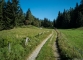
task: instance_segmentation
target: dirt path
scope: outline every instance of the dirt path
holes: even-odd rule
[[[54,51],[55,60],[61,60],[60,57],[60,53],[59,55],[58,49],[55,41],[53,45]]]
[[[59,51],[58,50],[57,39],[57,31],[56,34],[56,40],[53,45],[54,54],[55,58],[55,60],[61,60]]]
[[[58,41],[57,37],[58,39],[57,35],[58,36],[56,31],[56,39],[53,45],[54,54],[55,56],[55,60],[61,60],[59,49],[58,45]]]
[[[46,42],[52,35],[51,33],[46,39],[42,41],[42,43],[38,45],[38,46],[31,54],[27,59],[28,60],[35,60],[35,59],[43,46]]]

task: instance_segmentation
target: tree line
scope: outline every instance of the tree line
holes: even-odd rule
[[[54,25],[54,27],[59,28],[74,28],[83,27],[83,0],[81,0],[81,3],[79,5],[77,2],[75,8],[71,8],[68,10],[63,9],[65,10],[62,12],[60,12],[59,10],[57,19],[53,21]]]
[[[41,20],[42,19],[37,18],[34,16],[32,14],[29,8],[25,14],[20,6],[19,1],[20,0],[10,0],[4,1],[6,0],[0,0],[0,30],[9,29],[11,29],[18,26],[29,25],[33,25],[38,27],[42,27],[40,26],[45,27],[52,27],[52,23],[49,19],[45,18]],[[49,26],[49,24],[50,24],[50,25]]]
[[[33,25],[38,27],[42,27],[49,28],[53,27],[53,22],[51,21],[47,18],[41,19],[37,18],[34,16],[32,14],[30,10],[30,7],[26,13],[25,20],[24,24],[27,25]]]
[[[5,0],[0,0],[0,30],[9,29],[16,27],[14,26],[22,25],[24,23],[22,22],[24,19],[24,17],[23,12],[20,6],[19,5],[19,0],[8,0],[6,3]]]

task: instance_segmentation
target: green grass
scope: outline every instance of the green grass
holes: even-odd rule
[[[46,43],[42,48],[39,54],[38,53],[38,58],[37,56],[36,60],[55,60],[55,58],[53,49],[53,45],[56,38],[55,39],[56,35],[55,31],[53,31],[53,35]],[[51,39],[52,39],[52,40],[51,41]]]
[[[45,28],[42,29],[32,26],[33,27],[29,26],[31,27],[28,26],[26,27],[20,27],[9,30],[6,30],[0,31],[0,60],[22,60],[27,59],[25,57],[29,56],[30,53],[35,49],[37,45],[41,43],[41,41],[45,39],[52,31],[51,29],[43,29]],[[29,37],[30,40],[29,41],[26,46],[25,43],[26,37]],[[9,50],[11,50],[9,53],[8,46],[9,42],[10,43],[11,49]],[[41,33],[41,35],[38,34]],[[47,32],[48,31],[50,32]]]
[[[65,30],[65,29],[61,29],[59,30],[61,32],[61,35],[59,36],[59,40],[58,42],[61,50],[61,52],[64,58],[66,57],[66,58],[71,58],[71,59],[74,59],[74,58],[80,59],[83,58],[83,31],[79,29],[67,29]],[[64,57],[64,56],[66,56]]]

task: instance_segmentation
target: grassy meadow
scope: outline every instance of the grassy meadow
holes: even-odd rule
[[[77,29],[59,29],[59,31],[58,38],[59,36],[58,40],[60,41],[58,41],[60,49],[62,56],[62,58],[67,59],[83,59],[83,30]]]
[[[51,29],[39,28],[32,26],[24,26],[16,28],[10,30],[6,30],[0,31],[0,60],[22,60],[26,59],[27,56],[35,49],[37,45],[41,43],[41,41],[45,39],[51,32],[52,34],[52,30]],[[28,40],[27,45],[25,45],[25,43],[27,37],[29,38],[29,42]]]

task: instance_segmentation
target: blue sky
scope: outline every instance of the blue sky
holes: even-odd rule
[[[18,0],[20,1],[20,5],[23,10],[23,11],[25,14],[29,7],[31,11],[34,16],[41,19],[45,18],[45,17],[51,20],[56,19],[58,14],[58,10],[59,11],[63,12],[64,9],[69,9],[71,7],[75,7],[75,6],[78,1],[79,4],[81,0]]]

